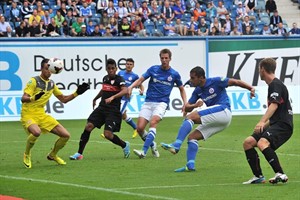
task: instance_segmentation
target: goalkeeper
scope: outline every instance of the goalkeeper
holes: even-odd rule
[[[49,154],[48,153],[47,159],[55,162],[61,165],[65,165],[66,162],[57,156],[58,151],[64,147],[70,136],[70,133],[55,119],[51,116],[45,113],[45,106],[52,94],[54,94],[61,102],[66,103],[72,100],[77,96],[82,94],[89,89],[89,85],[86,83],[79,85],[76,91],[72,94],[66,96],[59,90],[54,81],[50,79],[51,73],[48,69],[49,65],[48,63],[49,59],[43,59],[41,63],[41,72],[40,76],[32,77],[27,84],[24,90],[24,93],[21,99],[22,103],[21,118],[21,122],[24,128],[28,135],[25,149],[23,162],[26,168],[32,168],[31,157],[31,150],[41,133],[51,132],[59,137],[55,143],[53,148]]]

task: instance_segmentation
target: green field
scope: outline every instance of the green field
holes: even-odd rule
[[[295,129],[292,138],[277,151],[282,166],[289,179],[288,183],[273,185],[268,183],[257,185],[242,185],[241,183],[252,177],[251,171],[246,160],[242,147],[243,140],[250,134],[260,117],[261,116],[235,116],[229,128],[206,141],[199,142],[199,149],[196,162],[196,172],[184,173],[174,173],[174,169],[184,166],[186,161],[186,141],[178,155],[173,155],[159,147],[161,158],[153,158],[150,151],[145,159],[140,159],[132,153],[128,159],[124,159],[121,148],[100,137],[101,130],[94,130],[85,151],[83,160],[77,161],[71,161],[67,158],[77,151],[79,137],[85,125],[85,120],[70,120],[61,122],[72,134],[71,139],[59,155],[68,162],[66,166],[59,166],[55,163],[47,160],[46,156],[57,137],[51,134],[42,135],[37,142],[32,151],[33,169],[27,169],[23,166],[22,162],[26,136],[19,122],[0,122],[0,194],[19,197],[30,200],[85,199],[119,199],[138,200],[142,199],[183,200],[206,200],[279,199],[300,200],[300,115],[295,115],[294,120]],[[183,118],[166,118],[160,123],[157,133],[156,142],[172,142],[175,138]],[[131,149],[141,149],[143,143],[139,138],[131,139],[132,131],[127,124],[123,122],[122,131],[117,135],[131,143]],[[263,155],[259,153],[264,174],[267,179],[275,175]]]

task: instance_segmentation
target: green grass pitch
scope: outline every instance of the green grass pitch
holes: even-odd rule
[[[74,200],[91,199],[98,199],[102,200],[109,199],[148,200],[152,199],[171,200],[214,200],[271,199],[300,200],[300,115],[294,115],[294,130],[292,138],[277,151],[282,166],[289,179],[288,183],[273,185],[268,183],[257,185],[244,185],[240,184],[253,176],[246,160],[242,147],[243,140],[250,134],[261,116],[234,116],[231,125],[224,131],[203,142],[199,142],[199,150],[196,161],[196,172],[182,173],[174,173],[174,169],[184,166],[186,162],[186,151],[187,145],[185,141],[182,149],[177,155],[173,155],[159,147],[161,158],[153,158],[150,150],[145,159],[140,159],[133,154],[132,149],[141,149],[143,143],[139,138],[131,139],[133,130],[123,121],[121,132],[117,134],[123,139],[131,142],[131,154],[129,159],[124,159],[121,148],[100,137],[103,130],[94,129],[84,153],[84,159],[79,161],[71,161],[67,158],[77,151],[79,138],[85,126],[85,120],[70,120],[60,121],[69,131],[73,135],[65,147],[58,154],[67,161],[67,166],[59,166],[55,163],[47,160],[46,157],[57,137],[52,134],[46,134],[41,136],[32,150],[32,169],[26,169],[22,163],[26,135],[21,126],[20,122],[0,122],[0,194],[19,197],[30,200],[44,200],[70,199]],[[156,141],[158,144],[162,142],[172,142],[176,137],[177,131],[181,124],[183,118],[165,118],[158,126]],[[262,167],[266,180],[275,175],[263,155],[259,152]]]

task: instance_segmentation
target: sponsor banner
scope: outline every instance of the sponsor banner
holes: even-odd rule
[[[261,41],[252,40],[250,41],[213,41],[209,42],[210,46],[209,61],[209,70],[207,73],[209,77],[219,76],[240,79],[254,86],[261,86],[265,85],[265,82],[260,80],[259,73],[259,62],[264,58],[271,57],[277,60],[276,78],[277,77],[288,86],[296,85],[300,85],[300,45],[299,40]]]
[[[161,40],[137,41],[109,40],[105,41],[89,40],[74,40],[70,41],[58,40],[47,40],[43,41],[35,40],[27,40],[29,41],[11,42],[4,42],[0,44],[0,86],[0,90],[12,90],[17,91],[23,89],[30,77],[35,76],[40,74],[40,63],[44,57],[50,58],[54,57],[62,59],[65,65],[64,71],[60,74],[51,77],[56,83],[60,89],[73,90],[79,84],[86,82],[90,83],[92,89],[100,89],[102,80],[107,73],[105,68],[108,57],[116,60],[119,70],[125,70],[125,58],[133,58],[135,62],[134,72],[141,76],[150,66],[160,64],[159,51],[165,48],[171,49],[172,57],[170,64],[174,69],[180,72],[184,83],[189,79],[189,70],[193,67],[197,65],[205,66],[206,61],[205,56],[206,54],[205,41],[188,40],[182,41]]]
[[[66,104],[61,103],[55,96],[51,97],[45,108],[46,112],[50,114],[57,119],[86,119],[92,111],[92,99],[98,94],[99,90],[90,90]],[[227,90],[231,104],[231,108],[233,115],[260,115],[264,114],[267,108],[267,86],[258,86],[256,89],[256,97],[252,99],[248,98],[250,94],[248,90],[245,90],[238,87],[229,87]],[[20,119],[21,109],[21,101],[22,91],[2,91],[0,95],[0,121],[17,121]],[[165,117],[177,117],[182,116],[181,110],[183,103],[181,99],[179,90],[175,87],[171,94],[169,109],[166,113]],[[145,96],[140,96],[138,90],[134,90],[131,101],[127,108],[127,114],[132,117],[137,117],[141,107],[144,104]],[[290,86],[288,87],[294,114],[300,114],[300,94],[299,96],[300,86]],[[194,88],[186,88],[187,96],[190,97]],[[72,90],[65,90],[63,94],[69,94],[75,92]]]

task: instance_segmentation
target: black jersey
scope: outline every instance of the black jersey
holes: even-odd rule
[[[122,87],[125,86],[125,82],[123,78],[122,77],[117,75],[113,78],[109,78],[109,76],[107,75],[103,78],[102,91],[102,95],[100,105],[101,107],[105,107],[111,109],[116,109],[120,110],[121,99],[122,97],[114,99],[110,104],[106,104],[105,99],[106,99],[120,92]]]
[[[269,84],[268,93],[268,106],[272,103],[276,103],[278,104],[278,108],[277,109],[270,119],[270,125],[271,125],[277,122],[282,122],[289,125],[293,128],[293,115],[291,105],[289,99],[289,94],[287,89],[285,85],[277,78],[276,78]]]

